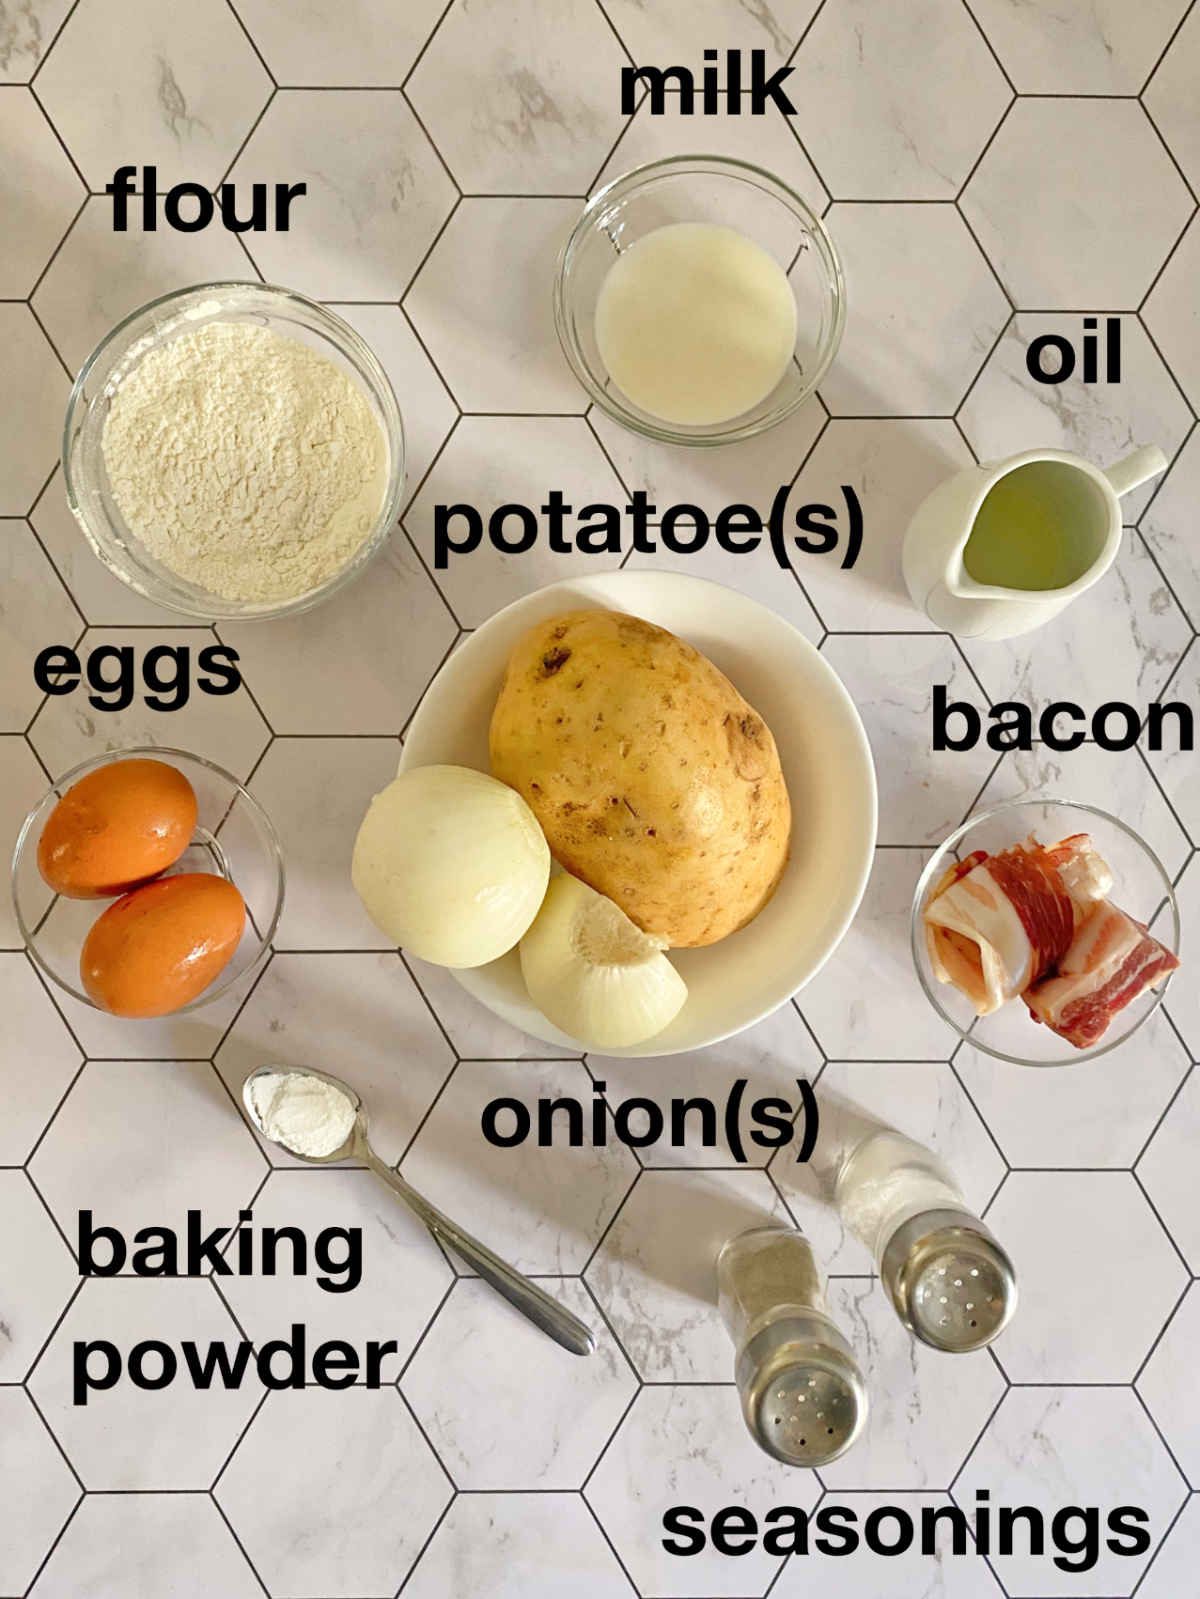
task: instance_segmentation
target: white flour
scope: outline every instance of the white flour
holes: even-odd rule
[[[282,1070],[255,1077],[250,1089],[251,1109],[263,1134],[296,1154],[319,1157],[330,1155],[344,1144],[353,1129],[356,1117],[355,1106],[345,1093],[322,1078],[297,1070]]]
[[[177,574],[231,601],[279,601],[306,593],[343,568],[370,533],[384,498],[389,463],[386,438],[362,389],[330,361],[302,343],[250,322],[215,322],[175,338],[147,355],[119,386],[104,426],[103,453],[117,508],[149,552]]]

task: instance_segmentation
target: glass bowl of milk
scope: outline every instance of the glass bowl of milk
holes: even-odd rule
[[[780,179],[748,162],[709,155],[682,155],[639,166],[592,195],[559,257],[553,307],[558,336],[571,368],[595,402],[620,423],[665,443],[710,446],[752,437],[790,416],[815,390],[837,351],[845,318],[845,280],[834,244],[820,219],[804,200]]]

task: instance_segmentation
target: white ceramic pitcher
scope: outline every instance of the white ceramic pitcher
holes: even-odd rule
[[[1027,633],[1043,625],[1101,578],[1116,557],[1123,536],[1120,497],[1167,468],[1167,460],[1160,448],[1146,445],[1103,471],[1075,454],[1054,450],[1031,450],[999,462],[968,468],[943,481],[917,508],[906,532],[902,557],[903,573],[911,598],[939,628],[962,637],[999,640]],[[1040,462],[1058,462],[1073,469],[1088,487],[1080,497],[1080,517],[1090,518],[1086,529],[1096,553],[1089,566],[1076,580],[1062,587],[1049,589],[1007,588],[975,581],[964,568],[964,551],[985,496],[1001,478],[1019,468]]]

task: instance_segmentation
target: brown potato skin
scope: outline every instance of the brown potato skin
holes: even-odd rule
[[[589,609],[551,617],[525,633],[511,654],[489,729],[492,772],[523,795],[544,829],[552,853],[564,868],[616,902],[638,926],[678,947],[710,945],[748,923],[771,897],[786,864],[791,826],[790,804],[772,732],[721,672],[700,652],[665,630],[626,613]]]

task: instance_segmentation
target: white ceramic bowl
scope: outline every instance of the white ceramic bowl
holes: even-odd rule
[[[793,809],[792,852],[781,883],[766,907],[747,927],[714,945],[671,953],[690,990],[687,1002],[670,1027],[646,1044],[607,1053],[638,1057],[669,1055],[712,1045],[758,1022],[806,984],[835,950],[856,912],[871,868],[876,832],[876,785],[869,745],[855,707],[836,674],[814,647],[780,616],[745,595],[704,579],[664,572],[623,571],[555,584],[517,601],[492,617],[456,649],[430,686],[407,732],[399,769],[442,762],[488,769],[488,727],[508,656],[518,637],[537,621],[563,611],[592,607],[630,612],[674,632],[710,657],[763,716],[775,735]],[[552,1027],[527,997],[516,950],[486,966],[453,973],[462,986],[502,1019],[544,1042],[578,1051],[580,1046]]]

